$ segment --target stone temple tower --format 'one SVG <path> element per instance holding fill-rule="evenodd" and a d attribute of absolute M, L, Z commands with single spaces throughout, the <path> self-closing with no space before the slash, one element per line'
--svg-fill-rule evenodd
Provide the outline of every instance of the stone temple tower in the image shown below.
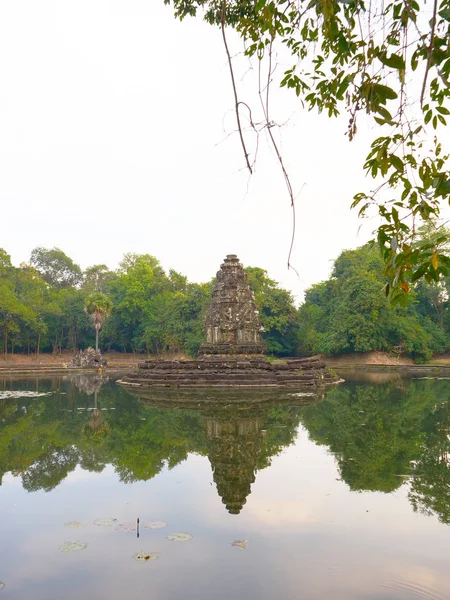
<path fill-rule="evenodd" d="M 200 348 L 200 355 L 234 355 L 238 354 L 253 355 L 263 354 L 265 350 L 265 345 L 261 338 L 262 327 L 253 292 L 250 287 L 246 274 L 236 255 L 227 255 L 217 274 L 212 294 L 212 299 L 207 311 L 205 323 L 205 341 Z"/>
<path fill-rule="evenodd" d="M 204 342 L 200 347 L 197 359 L 164 360 L 154 357 L 138 362 L 138 369 L 122 379 L 120 383 L 140 387 L 159 388 L 163 387 L 188 388 L 270 388 L 320 388 L 342 381 L 337 375 L 329 371 L 320 357 L 300 358 L 286 358 L 281 361 L 268 361 L 264 355 L 265 345 L 261 338 L 262 329 L 260 318 L 246 274 L 236 255 L 227 255 L 217 274 L 205 320 Z M 226 483 L 229 472 L 220 464 L 217 468 L 218 485 L 228 490 Z M 251 472 L 247 471 L 240 476 L 242 499 L 251 482 Z M 225 403 L 232 401 L 227 396 Z M 197 396 L 192 396 L 197 403 Z"/>

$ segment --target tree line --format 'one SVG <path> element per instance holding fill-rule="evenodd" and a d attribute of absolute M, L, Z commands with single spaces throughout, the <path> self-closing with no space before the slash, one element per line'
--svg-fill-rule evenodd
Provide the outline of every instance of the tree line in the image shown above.
<path fill-rule="evenodd" d="M 448 351 L 450 347 L 450 318 L 449 307 L 450 277 L 442 277 L 430 283 L 418 280 L 410 291 L 409 303 L 393 306 L 385 292 L 387 282 L 383 258 L 375 245 L 367 244 L 355 250 L 343 251 L 335 261 L 331 276 L 328 280 L 314 285 L 306 292 L 305 301 L 298 312 L 298 350 L 300 354 L 321 353 L 333 355 L 354 352 L 383 351 L 411 357 L 418 361 L 426 361 L 436 354 Z M 434 238 L 445 236 L 449 241 L 449 232 L 443 227 L 436 229 L 425 227 L 420 230 L 420 243 L 422 247 L 428 244 L 432 247 Z"/>
<path fill-rule="evenodd" d="M 157 259 L 149 254 L 125 254 L 117 270 L 111 270 L 104 264 L 93 265 L 84 271 L 60 249 L 35 248 L 28 262 L 15 268 L 7 251 L 0 249 L 0 349 L 6 356 L 11 353 L 60 352 L 65 349 L 76 350 L 99 344 L 102 350 L 153 354 L 182 352 L 194 357 L 203 339 L 203 325 L 204 313 L 211 294 L 213 280 L 201 284 L 189 282 L 185 276 L 171 269 L 167 274 Z M 249 266 L 247 273 L 255 293 L 266 331 L 269 352 L 276 354 L 293 354 L 296 348 L 295 333 L 297 311 L 291 293 L 279 288 L 263 269 Z"/>
<path fill-rule="evenodd" d="M 100 344 L 100 349 L 149 354 L 180 353 L 195 356 L 203 339 L 203 324 L 205 309 L 209 301 L 214 280 L 204 283 L 191 283 L 185 276 L 171 269 L 167 274 L 157 259 L 149 254 L 126 254 L 115 271 L 102 264 L 90 266 L 84 271 L 60 249 L 35 248 L 28 263 L 15 267 L 5 250 L 0 249 L 0 351 L 4 354 L 73 351 Z M 302 356 L 320 353 L 332 355 L 353 352 L 383 351 L 411 357 L 418 361 L 429 360 L 433 354 L 450 350 L 449 278 L 442 277 L 434 283 L 416 282 L 406 306 L 392 304 L 383 292 L 387 282 L 383 260 L 376 246 L 368 244 L 354 250 L 344 250 L 335 261 L 330 278 L 307 289 L 303 304 L 297 309 L 292 293 L 280 287 L 261 267 L 245 268 L 261 317 L 268 353 L 277 356 Z M 420 244 L 433 243 L 433 237 L 450 236 L 444 228 L 433 230 L 429 228 L 421 231 Z"/>

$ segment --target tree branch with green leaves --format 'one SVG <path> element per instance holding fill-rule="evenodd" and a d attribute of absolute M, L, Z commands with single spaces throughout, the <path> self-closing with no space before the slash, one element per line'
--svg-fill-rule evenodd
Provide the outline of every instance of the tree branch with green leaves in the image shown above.
<path fill-rule="evenodd" d="M 387 3 L 373 1 L 368 4 L 360 0 L 163 0 L 173 6 L 176 17 L 196 16 L 201 12 L 207 22 L 224 30 L 226 26 L 235 29 L 245 44 L 245 53 L 259 61 L 271 61 L 274 48 L 287 50 L 293 63 L 279 79 L 280 86 L 293 91 L 306 108 L 335 117 L 346 111 L 349 116 L 347 134 L 350 141 L 357 135 L 357 125 L 363 114 L 373 123 L 375 134 L 363 166 L 367 175 L 374 180 L 373 189 L 356 192 L 352 204 L 361 217 L 374 214 L 382 219 L 375 236 L 383 256 L 388 284 L 385 289 L 393 302 L 406 303 L 412 285 L 422 278 L 431 283 L 449 275 L 450 259 L 438 242 L 432 247 L 415 244 L 417 229 L 426 222 L 438 222 L 444 203 L 450 198 L 449 142 L 444 134 L 450 109 L 450 0 L 435 0 L 431 8 L 421 0 L 393 0 Z"/>

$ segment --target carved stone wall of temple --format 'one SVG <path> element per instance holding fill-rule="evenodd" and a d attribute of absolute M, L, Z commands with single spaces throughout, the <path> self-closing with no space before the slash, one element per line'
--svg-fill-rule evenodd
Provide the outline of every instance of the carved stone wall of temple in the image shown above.
<path fill-rule="evenodd" d="M 201 346 L 200 355 L 210 355 L 263 354 L 265 350 L 265 345 L 261 338 L 262 327 L 253 292 L 250 286 L 245 272 L 236 255 L 227 255 L 217 274 L 212 294 L 212 299 L 207 311 L 205 322 L 205 341 Z"/>

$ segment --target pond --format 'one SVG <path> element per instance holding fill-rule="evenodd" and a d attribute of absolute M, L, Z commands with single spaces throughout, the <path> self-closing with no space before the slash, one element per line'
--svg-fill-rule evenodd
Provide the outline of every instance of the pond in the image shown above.
<path fill-rule="evenodd" d="M 162 391 L 146 396 L 121 387 L 108 378 L 71 375 L 50 378 L 0 379 L 0 599 L 56 600 L 146 598 L 162 600 L 245 599 L 321 600 L 449 598 L 450 496 L 450 381 L 443 379 L 414 379 L 391 374 L 358 376 L 327 392 L 326 397 L 298 396 L 274 398 L 264 405 L 227 402 L 215 407 L 199 395 L 199 403 Z"/>

